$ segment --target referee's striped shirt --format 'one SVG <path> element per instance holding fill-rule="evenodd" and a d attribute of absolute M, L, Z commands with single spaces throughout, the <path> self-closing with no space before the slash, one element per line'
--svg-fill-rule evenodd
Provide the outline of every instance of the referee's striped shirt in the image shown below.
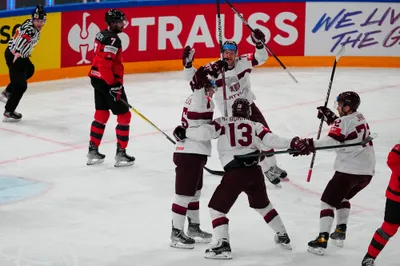
<path fill-rule="evenodd" d="M 40 35 L 40 31 L 35 28 L 32 22 L 32 19 L 27 19 L 17 30 L 13 37 L 9 42 L 8 46 L 12 53 L 20 53 L 22 58 L 26 58 L 30 56 L 34 48 L 38 42 Z"/>

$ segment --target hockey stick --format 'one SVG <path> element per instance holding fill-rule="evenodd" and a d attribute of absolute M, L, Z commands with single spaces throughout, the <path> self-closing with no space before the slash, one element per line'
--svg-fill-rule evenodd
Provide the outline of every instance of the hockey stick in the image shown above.
<path fill-rule="evenodd" d="M 375 134 L 369 136 L 362 141 L 360 142 L 348 144 L 334 145 L 325 146 L 319 147 L 314 147 L 315 151 L 320 150 L 324 150 L 341 148 L 354 146 L 365 145 L 367 144 L 375 138 L 378 136 Z M 255 153 L 243 155 L 235 155 L 234 158 L 237 159 L 242 159 L 256 157 L 273 155 L 280 154 L 285 154 L 287 153 L 292 154 L 299 153 L 299 151 L 296 151 L 291 149 L 287 149 L 287 150 L 276 151 L 272 152 L 265 152 L 254 154 Z"/>
<path fill-rule="evenodd" d="M 324 107 L 328 107 L 327 106 L 329 99 L 333 81 L 336 69 L 337 64 L 340 58 L 341 58 L 345 51 L 345 46 L 342 46 L 335 58 L 333 68 L 331 73 L 330 82 L 329 82 L 327 94 L 325 100 Z M 315 160 L 316 156 L 316 153 L 313 153 L 311 161 L 310 166 L 307 177 L 307 182 L 310 182 L 311 177 Z M 324 121 L 322 117 L 321 119 L 318 131 L 317 138 L 318 139 L 320 138 Z"/>
<path fill-rule="evenodd" d="M 264 43 L 263 44 L 266 49 L 277 61 L 280 65 L 288 74 L 293 80 L 296 83 L 298 83 L 297 79 L 292 74 L 281 61 L 272 51 L 267 45 L 268 44 Z M 238 11 L 232 4 L 229 0 L 224 0 L 237 15 L 242 21 L 250 30 L 253 34 L 254 32 L 254 30 L 249 24 Z"/>
<path fill-rule="evenodd" d="M 222 33 L 221 17 L 220 10 L 220 0 L 216 0 L 217 12 L 218 32 L 218 37 L 219 41 L 220 51 L 221 60 L 224 60 L 223 53 Z M 222 81 L 223 92 L 224 104 L 224 116 L 227 117 L 228 117 L 227 103 L 226 88 L 225 77 L 225 72 L 223 68 L 221 69 Z"/>
<path fill-rule="evenodd" d="M 141 113 L 135 108 L 126 101 L 124 99 L 120 99 L 121 102 L 127 106 L 135 113 L 144 120 L 152 126 L 158 131 L 164 135 L 169 141 L 175 145 L 176 143 L 176 141 L 175 141 L 170 137 L 164 131 L 159 128 L 152 122 Z M 211 174 L 216 175 L 222 176 L 224 173 L 224 171 L 222 171 L 212 170 L 206 167 L 204 167 L 205 170 Z"/>

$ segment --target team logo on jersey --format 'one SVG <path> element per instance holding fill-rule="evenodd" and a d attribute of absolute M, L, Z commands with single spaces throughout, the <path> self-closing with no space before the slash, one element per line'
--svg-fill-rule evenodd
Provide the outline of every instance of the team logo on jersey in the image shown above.
<path fill-rule="evenodd" d="M 238 83 L 234 83 L 236 84 L 231 84 L 230 87 L 229 86 L 231 92 L 235 92 L 239 90 L 240 88 L 240 84 Z"/>
<path fill-rule="evenodd" d="M 85 11 L 82 16 L 82 28 L 79 24 L 75 24 L 69 31 L 68 36 L 68 42 L 71 48 L 75 51 L 81 54 L 81 60 L 77 62 L 77 65 L 88 64 L 92 63 L 87 58 L 89 52 L 94 50 L 94 46 L 95 40 L 97 34 L 100 30 L 96 23 L 92 22 L 88 23 L 88 18 L 91 14 Z M 119 36 L 121 40 L 122 46 L 122 50 L 125 51 L 129 45 L 130 39 L 126 33 L 120 33 Z M 129 26 L 127 24 L 125 27 Z"/>
<path fill-rule="evenodd" d="M 240 88 L 240 84 L 238 79 L 237 76 L 232 76 L 234 77 L 227 77 L 226 79 L 226 83 L 229 88 L 230 92 L 234 93 L 235 92 L 239 90 Z"/>

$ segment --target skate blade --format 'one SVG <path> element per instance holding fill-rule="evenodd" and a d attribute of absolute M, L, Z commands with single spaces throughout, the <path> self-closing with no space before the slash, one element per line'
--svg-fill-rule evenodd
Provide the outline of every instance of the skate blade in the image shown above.
<path fill-rule="evenodd" d="M 223 252 L 217 255 L 216 253 L 212 252 L 206 252 L 204 256 L 204 257 L 208 259 L 223 260 L 228 260 L 232 259 L 232 257 L 231 252 L 225 251 L 227 252 Z"/>
<path fill-rule="evenodd" d="M 177 241 L 173 241 L 170 243 L 170 247 L 176 248 L 179 249 L 194 249 L 194 244 L 185 244 Z"/>
<path fill-rule="evenodd" d="M 15 123 L 21 121 L 21 119 L 17 119 L 11 118 L 3 117 L 3 122 L 8 122 Z"/>
<path fill-rule="evenodd" d="M 0 102 L 4 102 L 2 103 L 6 104 L 8 100 L 6 97 L 3 96 L 0 96 Z"/>
<path fill-rule="evenodd" d="M 325 249 L 321 248 L 314 248 L 309 246 L 307 250 L 307 251 L 316 255 L 323 256 L 325 251 Z"/>
<path fill-rule="evenodd" d="M 95 165 L 100 164 L 104 162 L 104 159 L 88 159 L 87 163 L 85 164 L 90 165 Z"/>
<path fill-rule="evenodd" d="M 269 182 L 268 183 L 272 184 L 273 185 L 278 188 L 282 187 L 281 186 L 281 180 L 278 178 L 277 178 L 272 181 L 270 180 L 266 177 L 265 176 L 265 180 Z"/>
<path fill-rule="evenodd" d="M 276 184 L 272 184 L 272 183 L 268 181 L 269 182 L 266 182 L 267 187 L 279 189 L 282 188 L 282 187 L 281 183 Z"/>
<path fill-rule="evenodd" d="M 340 239 L 331 239 L 331 243 L 336 246 L 342 248 L 344 247 L 344 241 Z"/>
<path fill-rule="evenodd" d="M 135 161 L 130 162 L 126 162 L 120 161 L 122 162 L 115 162 L 114 167 L 125 167 L 134 165 Z"/>
<path fill-rule="evenodd" d="M 287 244 L 281 243 L 277 243 L 280 247 L 286 250 L 292 250 L 292 246 L 289 244 L 291 243 Z"/>
<path fill-rule="evenodd" d="M 211 243 L 212 241 L 212 237 L 210 238 L 204 238 L 197 236 L 193 236 L 188 234 L 188 236 L 194 239 L 196 243 Z"/>

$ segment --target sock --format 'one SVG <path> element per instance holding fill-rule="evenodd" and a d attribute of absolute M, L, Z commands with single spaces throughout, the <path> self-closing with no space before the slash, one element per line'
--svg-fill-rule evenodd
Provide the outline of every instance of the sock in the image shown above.
<path fill-rule="evenodd" d="M 324 202 L 321 202 L 320 222 L 320 233 L 329 233 L 331 230 L 333 224 L 334 218 L 334 207 Z"/>
<path fill-rule="evenodd" d="M 191 223 L 196 224 L 200 224 L 199 209 L 199 201 L 201 193 L 201 190 L 197 190 L 195 195 L 192 199 L 188 206 L 188 210 L 187 215 L 188 217 L 191 221 Z"/>
<path fill-rule="evenodd" d="M 351 205 L 349 201 L 345 199 L 345 200 L 342 201 L 336 211 L 337 217 L 337 225 L 347 224 L 348 222 L 350 213 Z"/>
<path fill-rule="evenodd" d="M 279 215 L 275 209 L 273 207 L 271 203 L 269 203 L 268 206 L 262 209 L 255 209 L 264 219 L 267 224 L 277 233 L 283 232 L 287 232 L 286 231 L 285 227 Z"/>
<path fill-rule="evenodd" d="M 129 126 L 131 118 L 131 114 L 129 110 L 127 113 L 121 114 L 117 116 L 117 121 L 118 123 L 116 127 L 116 131 L 117 141 L 121 149 L 126 149 L 127 146 L 129 141 L 130 126 Z"/>
<path fill-rule="evenodd" d="M 229 242 L 229 220 L 224 213 L 218 211 L 214 209 L 211 208 L 209 209 L 215 236 L 217 240 L 222 239 L 227 239 Z"/>
<path fill-rule="evenodd" d="M 369 246 L 367 256 L 368 256 L 374 259 L 378 256 L 385 246 L 389 240 L 397 231 L 399 227 L 399 225 L 387 223 L 388 222 L 383 222 L 381 228 L 377 229 Z"/>
<path fill-rule="evenodd" d="M 182 230 L 184 229 L 185 219 L 187 212 L 188 205 L 192 197 L 179 195 L 176 194 L 175 197 L 174 201 L 172 205 L 172 226 L 177 229 Z"/>
<path fill-rule="evenodd" d="M 103 110 L 95 110 L 94 120 L 91 125 L 90 132 L 90 141 L 94 143 L 95 146 L 100 146 L 103 135 L 105 130 L 106 124 L 108 120 L 110 115 L 109 111 Z"/>

